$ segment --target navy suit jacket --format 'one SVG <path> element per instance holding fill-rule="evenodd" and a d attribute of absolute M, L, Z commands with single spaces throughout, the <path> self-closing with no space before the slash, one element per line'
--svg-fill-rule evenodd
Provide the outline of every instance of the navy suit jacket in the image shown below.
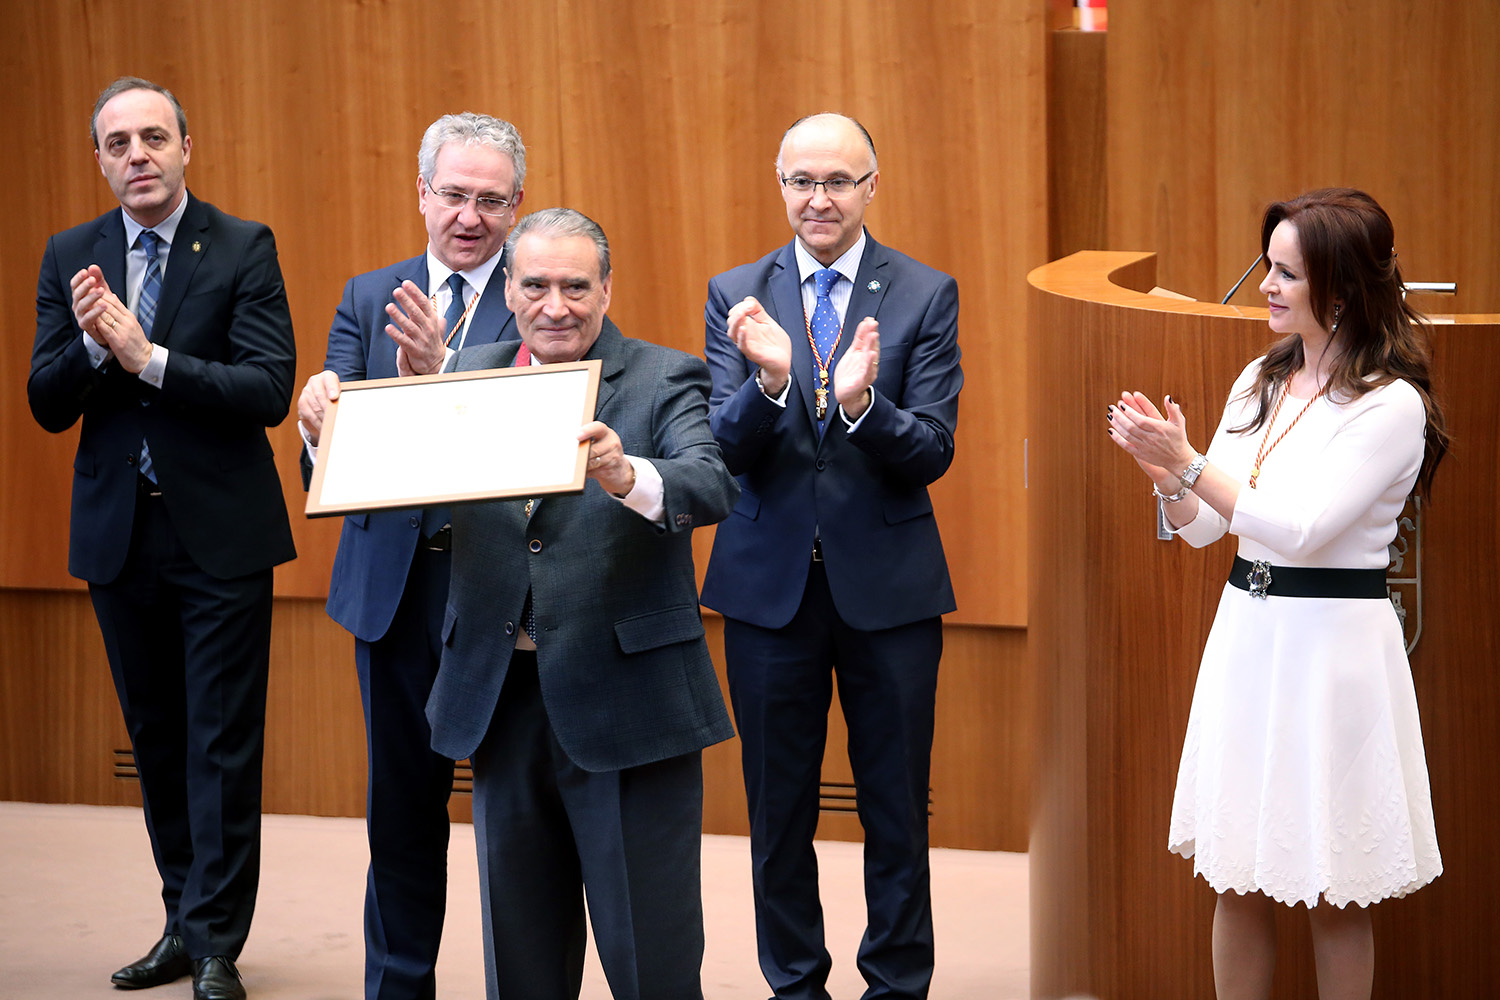
<path fill-rule="evenodd" d="M 427 707 L 435 750 L 456 760 L 472 755 L 489 728 L 512 655 L 528 588 L 533 596 L 539 638 L 537 658 L 542 700 L 559 743 L 574 763 L 589 772 L 622 769 L 693 752 L 733 735 L 704 636 L 697 598 L 690 529 L 724 519 L 738 492 L 707 426 L 709 375 L 700 358 L 624 336 L 606 317 L 601 335 L 584 358 L 603 362 L 595 415 L 619 434 L 625 453 L 651 460 L 664 481 L 665 524 L 659 528 L 588 480 L 582 493 L 541 497 L 527 521 L 524 499 L 461 505 L 453 509 L 453 568 L 444 627 L 441 665 Z M 461 350 L 454 371 L 507 367 L 515 360 L 517 341 Z"/>
<path fill-rule="evenodd" d="M 82 418 L 72 489 L 69 573 L 94 584 L 110 583 L 122 570 L 130 544 L 137 491 L 137 460 L 143 438 L 147 439 L 164 506 L 186 552 L 205 573 L 226 580 L 260 571 L 296 557 L 282 490 L 265 428 L 279 424 L 289 412 L 295 374 L 295 342 L 273 235 L 265 225 L 235 218 L 189 195 L 165 271 L 152 340 L 171 351 L 160 390 L 110 360 L 94 369 L 71 309 L 70 279 L 79 270 L 98 263 L 111 290 L 123 297 L 126 281 L 125 231 L 120 208 L 48 239 L 37 290 L 37 328 L 27 393 L 34 417 L 47 430 L 60 433 Z"/>
<path fill-rule="evenodd" d="M 332 574 L 327 613 L 360 640 L 371 642 L 384 638 L 399 604 L 420 536 L 421 508 L 358 513 L 345 516 Z M 384 331 L 389 320 L 384 309 L 401 283 L 409 279 L 424 291 L 429 287 L 425 253 L 414 258 L 352 278 L 347 283 L 329 335 L 325 369 L 336 371 L 341 382 L 397 377 L 395 342 Z M 503 275 L 497 267 L 470 318 L 465 346 L 480 345 L 517 337 L 513 315 L 503 299 Z"/>
<path fill-rule="evenodd" d="M 705 312 L 706 354 L 712 375 L 711 418 L 713 432 L 743 490 L 732 515 L 718 527 L 702 593 L 702 603 L 728 617 L 766 628 L 785 627 L 802 601 L 816 532 L 821 539 L 830 590 L 840 617 L 852 628 L 876 630 L 939 616 L 956 606 L 927 486 L 945 473 L 952 461 L 962 375 L 957 337 L 958 297 L 954 279 L 868 238 L 850 301 L 834 364 L 866 315 L 879 320 L 881 361 L 872 404 L 857 431 L 850 432 L 832 400 L 821 438 L 816 425 L 812 352 L 806 338 L 799 274 L 792 244 L 710 280 Z M 744 358 L 725 333 L 729 308 L 752 294 L 790 335 L 793 353 L 790 389 L 785 409 L 768 400 L 755 381 L 758 369 Z"/>

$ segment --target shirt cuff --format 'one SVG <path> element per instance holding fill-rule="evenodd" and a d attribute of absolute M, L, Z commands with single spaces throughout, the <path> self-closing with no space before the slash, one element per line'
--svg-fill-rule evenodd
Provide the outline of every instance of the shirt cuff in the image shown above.
<path fill-rule="evenodd" d="M 151 353 L 146 364 L 139 374 L 140 379 L 157 388 L 161 389 L 169 352 L 164 346 L 153 344 Z"/>
<path fill-rule="evenodd" d="M 648 459 L 625 455 L 635 471 L 635 483 L 630 492 L 623 497 L 617 497 L 623 505 L 660 527 L 665 524 L 664 485 L 660 473 Z"/>
<path fill-rule="evenodd" d="M 869 401 L 864 411 L 859 418 L 851 421 L 841 404 L 838 409 L 840 417 L 846 425 L 849 432 L 856 430 L 873 409 L 874 395 L 873 387 L 869 387 L 867 391 L 869 395 Z"/>
<path fill-rule="evenodd" d="M 106 346 L 100 344 L 92 337 L 85 332 L 82 336 L 83 344 L 93 367 L 99 368 L 113 357 L 112 351 Z"/>
<path fill-rule="evenodd" d="M 789 392 L 791 379 L 788 377 L 787 382 L 780 394 L 774 397 L 769 395 L 766 391 L 761 381 L 759 372 L 758 370 L 755 379 L 757 386 L 765 397 L 778 406 L 784 409 Z"/>
<path fill-rule="evenodd" d="M 317 458 L 318 447 L 311 442 L 309 433 L 300 419 L 297 422 L 297 428 L 309 457 L 310 461 L 315 465 Z"/>

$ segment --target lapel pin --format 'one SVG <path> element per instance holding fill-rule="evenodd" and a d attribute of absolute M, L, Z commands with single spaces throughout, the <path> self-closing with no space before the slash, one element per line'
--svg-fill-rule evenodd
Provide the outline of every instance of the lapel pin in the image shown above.
<path fill-rule="evenodd" d="M 201 242 L 195 240 L 192 245 L 192 249 L 195 253 L 200 252 L 202 247 Z"/>
<path fill-rule="evenodd" d="M 867 286 L 868 292 L 878 292 L 881 286 L 880 282 L 877 280 L 871 280 Z"/>

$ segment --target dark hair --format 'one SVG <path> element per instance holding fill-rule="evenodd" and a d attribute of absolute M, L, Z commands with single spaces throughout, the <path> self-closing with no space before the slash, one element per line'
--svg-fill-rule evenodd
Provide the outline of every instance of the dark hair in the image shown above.
<path fill-rule="evenodd" d="M 1425 451 L 1415 488 L 1419 494 L 1429 495 L 1434 473 L 1450 444 L 1443 413 L 1431 390 L 1431 351 L 1427 320 L 1404 301 L 1391 219 L 1373 198 L 1362 191 L 1344 187 L 1313 190 L 1288 201 L 1273 203 L 1263 217 L 1261 239 L 1263 253 L 1268 252 L 1271 235 L 1282 221 L 1295 226 L 1314 318 L 1326 329 L 1340 302 L 1337 336 L 1343 349 L 1329 369 L 1329 397 L 1348 401 L 1402 378 L 1417 389 L 1426 412 Z M 1265 424 L 1276 391 L 1307 363 L 1302 337 L 1294 332 L 1270 347 L 1254 380 L 1242 398 L 1256 397 L 1254 417 L 1231 432 L 1255 431 Z"/>
<path fill-rule="evenodd" d="M 174 111 L 179 132 L 179 142 L 187 136 L 187 124 L 185 114 L 179 102 L 169 90 L 162 86 L 138 77 L 125 76 L 117 79 L 104 89 L 97 98 L 92 112 L 90 129 L 94 147 L 98 150 L 97 119 L 105 104 L 119 94 L 133 90 L 147 90 L 161 94 L 168 100 Z"/>

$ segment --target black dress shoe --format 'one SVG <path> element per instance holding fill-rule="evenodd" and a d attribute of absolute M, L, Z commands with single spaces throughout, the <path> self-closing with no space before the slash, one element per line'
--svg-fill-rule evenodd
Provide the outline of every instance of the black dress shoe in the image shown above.
<path fill-rule="evenodd" d="M 143 958 L 116 971 L 111 977 L 112 983 L 119 988 L 134 989 L 154 987 L 174 981 L 192 972 L 192 965 L 181 936 L 169 934 L 163 936 Z"/>
<path fill-rule="evenodd" d="M 246 992 L 234 962 L 226 956 L 215 956 L 193 961 L 194 973 L 193 1000 L 246 1000 Z"/>

